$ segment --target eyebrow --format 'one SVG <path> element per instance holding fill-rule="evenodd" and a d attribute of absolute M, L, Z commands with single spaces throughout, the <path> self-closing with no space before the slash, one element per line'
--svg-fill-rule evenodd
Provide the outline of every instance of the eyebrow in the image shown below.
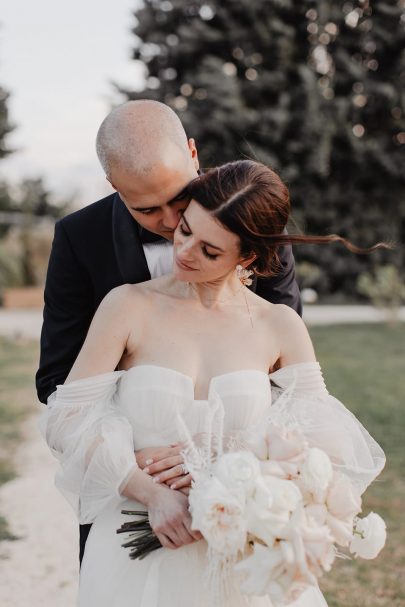
<path fill-rule="evenodd" d="M 185 198 L 187 187 L 186 185 L 182 190 L 166 203 L 164 204 L 170 204 L 177 201 L 182 199 Z M 151 206 L 143 207 L 139 207 L 131 206 L 130 208 L 133 210 L 138 211 L 142 211 L 157 208 L 158 208 L 162 205 L 149 205 Z"/>
<path fill-rule="evenodd" d="M 217 246 L 210 243 L 206 241 L 202 241 L 204 245 L 205 245 L 220 251 L 224 254 L 224 250 Z M 190 232 L 192 232 L 192 231 L 189 224 L 186 219 L 185 215 L 183 212 L 182 218 Z"/>

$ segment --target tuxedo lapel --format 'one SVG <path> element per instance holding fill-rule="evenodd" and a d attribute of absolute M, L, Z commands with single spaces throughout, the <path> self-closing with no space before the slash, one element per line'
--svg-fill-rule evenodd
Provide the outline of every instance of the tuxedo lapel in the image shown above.
<path fill-rule="evenodd" d="M 127 209 L 117 193 L 113 202 L 112 223 L 114 248 L 119 269 L 122 277 L 123 283 L 137 283 L 145 281 L 151 278 L 141 242 L 139 236 L 138 225 Z"/>

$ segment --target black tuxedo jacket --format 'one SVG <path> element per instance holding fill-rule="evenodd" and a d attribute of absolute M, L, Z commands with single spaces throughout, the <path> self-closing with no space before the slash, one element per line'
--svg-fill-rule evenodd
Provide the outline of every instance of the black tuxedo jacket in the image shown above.
<path fill-rule="evenodd" d="M 151 279 L 139 234 L 139 226 L 134 220 L 117 194 L 113 194 L 66 217 L 56 223 L 45 287 L 44 321 L 42 329 L 40 363 L 36 378 L 37 393 L 40 400 L 45 403 L 58 384 L 63 384 L 82 346 L 94 313 L 102 300 L 111 289 L 126 283 L 138 283 Z M 256 280 L 252 286 L 257 294 L 274 303 L 285 303 L 301 314 L 301 303 L 299 291 L 295 278 L 294 260 L 290 245 L 279 249 L 283 270 L 277 277 Z M 91 525 L 80 525 L 80 561 L 83 555 L 86 541 Z"/>

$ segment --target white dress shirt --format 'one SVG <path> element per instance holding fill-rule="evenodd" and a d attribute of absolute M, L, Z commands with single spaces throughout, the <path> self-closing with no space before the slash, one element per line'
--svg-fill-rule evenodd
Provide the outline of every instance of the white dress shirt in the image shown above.
<path fill-rule="evenodd" d="M 150 274 L 152 279 L 171 273 L 173 265 L 173 244 L 169 241 L 165 241 L 159 242 L 142 244 Z"/>

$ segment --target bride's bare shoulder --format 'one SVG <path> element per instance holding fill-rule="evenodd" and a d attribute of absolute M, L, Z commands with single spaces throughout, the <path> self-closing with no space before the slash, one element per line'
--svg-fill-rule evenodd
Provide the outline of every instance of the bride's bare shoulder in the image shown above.
<path fill-rule="evenodd" d="M 135 284 L 124 284 L 114 288 L 106 295 L 102 302 L 102 308 L 109 308 L 124 309 L 127 307 L 132 308 L 136 304 L 138 312 L 141 304 L 149 305 L 150 304 L 154 294 L 164 291 L 167 280 L 167 277 L 163 276 L 158 278 Z"/>
<path fill-rule="evenodd" d="M 269 313 L 269 318 L 270 322 L 274 322 L 279 326 L 280 324 L 289 326 L 292 324 L 299 325 L 304 324 L 302 319 L 299 315 L 294 309 L 287 305 L 283 304 L 270 304 L 268 309 Z"/>
<path fill-rule="evenodd" d="M 280 347 L 280 357 L 283 365 L 301 362 L 308 362 L 315 361 L 316 359 L 311 339 L 306 326 L 303 320 L 296 311 L 284 304 L 273 304 L 269 310 L 269 320 L 272 331 L 277 336 Z"/>

